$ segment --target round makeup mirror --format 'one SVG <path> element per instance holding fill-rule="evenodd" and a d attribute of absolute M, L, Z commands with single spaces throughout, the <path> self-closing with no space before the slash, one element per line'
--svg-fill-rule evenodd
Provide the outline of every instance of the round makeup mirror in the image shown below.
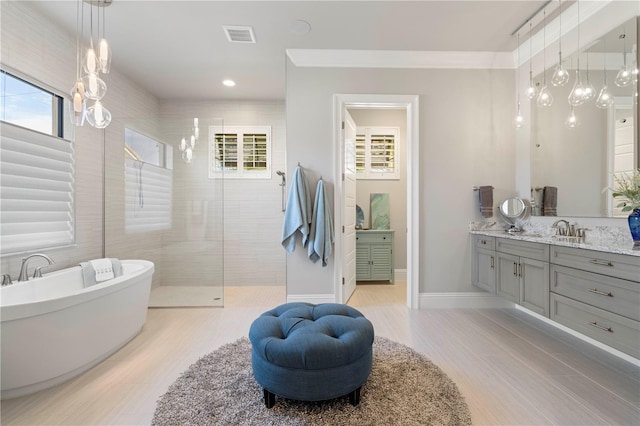
<path fill-rule="evenodd" d="M 514 197 L 506 199 L 499 204 L 498 209 L 500 215 L 511 227 L 509 231 L 512 232 L 517 232 L 521 231 L 522 224 L 530 217 L 531 210 L 529 201 Z"/>

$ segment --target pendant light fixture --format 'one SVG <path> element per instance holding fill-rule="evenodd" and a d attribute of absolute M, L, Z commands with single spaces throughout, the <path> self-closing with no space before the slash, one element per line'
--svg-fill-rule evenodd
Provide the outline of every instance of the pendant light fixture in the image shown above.
<path fill-rule="evenodd" d="M 570 114 L 566 120 L 564 125 L 568 128 L 574 128 L 578 126 L 580 124 L 576 115 L 575 116 L 574 106 L 571 106 Z"/>
<path fill-rule="evenodd" d="M 623 64 L 616 77 L 614 81 L 615 84 L 620 87 L 625 87 L 629 85 L 634 81 L 634 77 L 632 72 L 627 68 L 626 47 L 626 34 L 623 26 L 623 33 L 619 37 L 623 42 Z"/>
<path fill-rule="evenodd" d="M 77 1 L 76 20 L 76 81 L 71 90 L 71 102 L 69 102 L 71 120 L 75 126 L 82 126 L 84 123 L 86 112 L 85 92 L 84 85 L 81 78 L 81 64 L 80 59 L 82 31 L 81 16 L 81 6 L 80 1 Z"/>
<path fill-rule="evenodd" d="M 71 90 L 71 101 L 72 121 L 77 126 L 82 126 L 85 121 L 95 128 L 105 128 L 111 123 L 111 113 L 101 102 L 107 91 L 107 86 L 99 74 L 109 72 L 111 60 L 111 52 L 104 36 L 104 24 L 98 52 L 94 49 L 93 36 L 93 6 L 97 7 L 99 11 L 110 5 L 113 0 L 77 0 L 76 54 L 77 70 L 76 82 Z M 90 26 L 88 47 L 84 55 L 81 55 L 82 49 L 82 41 L 84 34 L 84 2 L 90 5 Z M 100 16 L 98 12 L 98 36 L 100 36 Z M 94 101 L 93 105 L 87 105 L 88 100 Z"/>
<path fill-rule="evenodd" d="M 191 135 L 188 141 L 184 136 L 179 143 L 179 149 L 182 153 L 182 159 L 188 164 L 192 162 L 195 147 L 198 142 L 199 136 L 199 122 L 198 118 L 193 118 L 193 126 L 191 129 Z"/>
<path fill-rule="evenodd" d="M 606 63 L 607 53 L 606 44 L 606 40 L 603 40 L 603 48 L 604 52 L 603 57 L 603 86 L 599 93 L 598 97 L 596 100 L 596 106 L 602 109 L 606 109 L 613 105 L 614 101 L 608 89 L 607 82 L 607 72 Z"/>
<path fill-rule="evenodd" d="M 529 78 L 529 85 L 527 89 L 527 96 L 529 100 L 536 99 L 538 94 L 538 90 L 534 83 L 533 79 L 532 66 L 533 59 L 532 46 L 532 23 L 533 22 L 529 21 Z"/>
<path fill-rule="evenodd" d="M 537 106 L 542 108 L 551 106 L 553 103 L 553 97 L 550 91 L 547 86 L 546 81 L 546 8 L 543 12 L 543 86 L 538 95 L 536 102 Z"/>
<path fill-rule="evenodd" d="M 99 11 L 102 10 L 102 35 L 98 44 L 98 56 L 97 54 L 99 68 L 100 72 L 104 74 L 108 74 L 110 70 L 111 62 L 111 50 L 109 44 L 106 39 L 106 8 L 98 8 Z M 99 28 L 99 37 L 100 35 L 100 26 Z M 97 20 L 100 22 L 100 19 Z"/>
<path fill-rule="evenodd" d="M 524 118 L 521 113 L 520 102 L 520 93 L 517 88 L 516 100 L 517 104 L 516 113 L 513 123 L 516 128 L 520 128 L 524 126 Z M 520 87 L 519 86 L 519 78 L 520 56 L 520 35 L 518 31 L 517 36 L 517 40 L 518 60 L 516 66 L 516 88 Z"/>
<path fill-rule="evenodd" d="M 590 82 L 589 75 L 589 52 L 587 49 L 586 56 L 586 81 L 583 86 L 583 94 L 584 102 L 591 100 L 595 95 L 595 89 Z"/>
<path fill-rule="evenodd" d="M 564 68 L 562 56 L 562 43 L 561 45 L 562 37 L 562 2 L 563 1 L 559 0 L 559 53 L 559 60 L 553 75 L 551 79 L 551 84 L 554 86 L 563 86 L 567 84 L 570 78 L 568 71 Z"/>
<path fill-rule="evenodd" d="M 581 80 L 580 71 L 580 6 L 580 2 L 581 1 L 577 0 L 577 15 L 578 19 L 577 34 L 577 56 L 576 79 L 574 85 L 568 97 L 568 101 L 571 106 L 579 106 L 585 102 L 585 94 L 584 87 Z"/>

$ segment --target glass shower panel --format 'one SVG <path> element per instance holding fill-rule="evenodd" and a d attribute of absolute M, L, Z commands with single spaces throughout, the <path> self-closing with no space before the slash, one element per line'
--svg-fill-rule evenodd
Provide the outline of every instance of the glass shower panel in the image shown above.
<path fill-rule="evenodd" d="M 114 120 L 107 130 L 113 141 L 106 144 L 105 251 L 109 257 L 126 257 L 147 259 L 154 262 L 155 270 L 149 306 L 156 307 L 224 306 L 223 214 L 224 186 L 222 177 L 209 177 L 209 128 L 223 126 L 222 118 L 190 118 L 163 120 Z"/>

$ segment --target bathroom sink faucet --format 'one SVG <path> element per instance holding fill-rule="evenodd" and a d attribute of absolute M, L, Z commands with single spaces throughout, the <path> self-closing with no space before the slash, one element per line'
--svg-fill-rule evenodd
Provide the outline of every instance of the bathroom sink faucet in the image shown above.
<path fill-rule="evenodd" d="M 24 258 L 22 258 L 22 262 L 18 279 L 18 282 L 22 281 L 26 281 L 29 279 L 28 274 L 28 265 L 31 258 L 37 257 L 41 257 L 48 261 L 48 265 L 46 266 L 55 264 L 55 262 L 48 256 L 44 254 L 37 253 L 28 256 Z M 41 276 L 40 268 L 34 273 L 34 277 Z"/>
<path fill-rule="evenodd" d="M 563 219 L 555 221 L 552 225 L 553 226 L 551 227 L 556 229 L 556 235 L 567 236 L 575 236 L 575 225 L 569 224 L 571 223 L 566 220 L 561 220 Z M 559 224 L 564 222 L 565 226 L 560 228 Z"/>

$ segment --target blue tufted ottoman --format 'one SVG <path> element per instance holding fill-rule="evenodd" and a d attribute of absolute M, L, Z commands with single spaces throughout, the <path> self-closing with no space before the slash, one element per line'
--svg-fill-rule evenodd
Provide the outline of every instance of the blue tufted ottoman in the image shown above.
<path fill-rule="evenodd" d="M 373 326 L 359 311 L 346 305 L 329 303 L 315 305 L 307 303 L 286 303 L 264 313 L 253 322 L 248 335 L 252 345 L 252 368 L 256 380 L 263 388 L 266 407 L 271 408 L 275 403 L 275 395 L 300 401 L 322 401 L 348 395 L 351 404 L 358 405 L 360 398 L 360 388 L 366 381 L 372 368 L 372 346 L 374 338 Z"/>

